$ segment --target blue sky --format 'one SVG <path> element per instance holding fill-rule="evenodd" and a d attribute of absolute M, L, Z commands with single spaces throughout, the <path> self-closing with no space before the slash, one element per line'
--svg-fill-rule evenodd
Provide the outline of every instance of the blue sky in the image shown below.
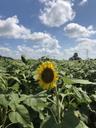
<path fill-rule="evenodd" d="M 0 0 L 0 55 L 13 57 L 14 58 L 19 58 L 23 54 L 29 58 L 38 58 L 42 56 L 47 55 L 47 56 L 59 59 L 67 59 L 71 56 L 72 56 L 74 52 L 78 52 L 79 54 L 82 58 L 86 58 L 87 56 L 86 54 L 88 50 L 88 56 L 91 58 L 96 58 L 96 18 L 95 13 L 96 1 L 94 0 Z"/>

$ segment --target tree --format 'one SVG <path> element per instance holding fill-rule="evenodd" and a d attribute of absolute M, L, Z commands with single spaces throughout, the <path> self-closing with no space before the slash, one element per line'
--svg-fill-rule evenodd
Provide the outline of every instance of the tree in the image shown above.
<path fill-rule="evenodd" d="M 78 53 L 74 53 L 74 55 L 70 58 L 68 59 L 71 60 L 81 60 L 81 59 L 78 55 Z"/>

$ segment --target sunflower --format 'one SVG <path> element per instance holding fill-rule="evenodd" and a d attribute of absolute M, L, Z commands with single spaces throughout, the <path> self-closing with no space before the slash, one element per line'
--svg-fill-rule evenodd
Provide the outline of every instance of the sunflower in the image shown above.
<path fill-rule="evenodd" d="M 56 67 L 55 63 L 49 61 L 45 61 L 47 62 L 44 62 L 40 65 L 39 66 L 36 70 L 35 72 L 34 79 L 39 82 L 37 83 L 44 89 L 51 89 L 55 87 L 56 87 L 56 83 L 58 79 L 58 73 L 56 71 Z"/>

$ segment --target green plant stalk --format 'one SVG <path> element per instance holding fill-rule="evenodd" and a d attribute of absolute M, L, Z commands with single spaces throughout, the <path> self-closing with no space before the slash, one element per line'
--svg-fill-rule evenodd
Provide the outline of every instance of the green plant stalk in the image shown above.
<path fill-rule="evenodd" d="M 4 114 L 3 112 L 4 116 L 3 122 L 2 127 L 3 128 L 5 128 L 5 125 L 7 117 L 7 109 L 9 108 L 4 108 Z"/>
<path fill-rule="evenodd" d="M 57 125 L 58 125 L 57 119 L 54 113 L 50 107 L 49 109 L 51 112 Z"/>
<path fill-rule="evenodd" d="M 16 123 L 11 123 L 9 124 L 4 128 L 7 128 L 12 125 Z"/>
<path fill-rule="evenodd" d="M 59 109 L 60 111 L 59 106 L 59 97 L 58 88 L 56 86 L 56 103 L 57 115 L 58 124 L 60 124 L 60 112 Z"/>
<path fill-rule="evenodd" d="M 56 105 L 56 103 L 54 101 L 47 97 L 48 100 L 52 102 L 52 103 Z"/>
<path fill-rule="evenodd" d="M 2 111 L 2 107 L 0 105 L 0 126 L 2 124 L 3 116 L 2 112 L 3 113 Z"/>

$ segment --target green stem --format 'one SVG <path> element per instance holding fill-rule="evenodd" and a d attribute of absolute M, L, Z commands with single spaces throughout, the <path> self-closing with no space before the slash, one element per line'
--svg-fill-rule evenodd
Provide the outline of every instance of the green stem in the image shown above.
<path fill-rule="evenodd" d="M 55 115 L 52 109 L 50 107 L 49 109 L 51 112 L 56 123 L 58 126 L 58 123 Z"/>
<path fill-rule="evenodd" d="M 58 124 L 60 124 L 60 117 L 59 104 L 59 99 L 58 88 L 56 86 L 56 102 L 57 114 Z"/>
<path fill-rule="evenodd" d="M 56 105 L 56 103 L 54 101 L 47 97 L 48 100 L 52 102 L 52 103 Z"/>
<path fill-rule="evenodd" d="M 7 108 L 4 108 L 4 114 L 3 112 L 4 116 L 3 123 L 2 125 L 2 128 L 5 128 L 5 125 L 7 117 Z"/>
<path fill-rule="evenodd" d="M 5 128 L 7 128 L 12 125 L 17 123 L 12 123 L 8 124 Z"/>
<path fill-rule="evenodd" d="M 2 121 L 2 109 L 0 105 L 0 125 Z"/>

